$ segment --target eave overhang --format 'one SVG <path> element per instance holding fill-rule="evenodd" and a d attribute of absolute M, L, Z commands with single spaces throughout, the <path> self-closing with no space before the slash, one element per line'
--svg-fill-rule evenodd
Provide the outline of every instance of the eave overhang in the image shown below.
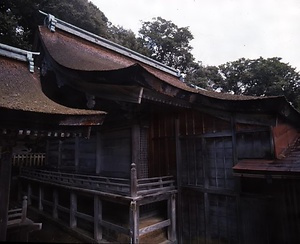
<path fill-rule="evenodd" d="M 32 72 L 29 71 L 25 61 L 14 56 L 14 48 L 10 48 L 7 55 L 0 55 L 0 113 L 1 114 L 0 125 L 11 127 L 11 125 L 15 123 L 22 127 L 25 123 L 32 127 L 36 126 L 40 127 L 45 126 L 93 126 L 102 124 L 106 113 L 102 111 L 97 111 L 78 109 L 69 108 L 56 103 L 48 98 L 42 91 L 38 71 Z M 0 45 L 0 54 L 2 53 L 1 49 Z"/>
<path fill-rule="evenodd" d="M 114 89 L 112 97 L 114 99 L 120 94 L 120 100 L 127 101 L 140 102 L 151 99 L 158 102 L 160 96 L 164 97 L 161 101 L 170 100 L 169 104 L 179 104 L 177 101 L 181 100 L 185 107 L 191 107 L 197 109 L 213 109 L 227 113 L 252 114 L 258 114 L 272 116 L 275 118 L 280 115 L 296 125 L 300 119 L 300 114 L 288 102 L 285 97 L 280 96 L 276 97 L 264 97 L 246 96 L 227 94 L 201 89 L 196 89 L 188 86 L 180 80 L 180 76 L 173 70 L 166 71 L 164 65 L 159 66 L 152 60 L 139 54 L 138 57 L 131 50 L 126 49 L 127 54 L 120 51 L 123 47 L 80 29 L 60 20 L 55 19 L 55 28 L 49 30 L 45 27 L 39 27 L 40 39 L 46 56 L 55 67 L 55 71 L 64 77 L 70 85 L 79 90 L 87 91 L 87 93 L 94 92 L 94 95 L 105 98 L 106 92 L 111 89 Z M 118 86 L 122 87 L 127 87 L 128 92 L 118 91 Z"/>

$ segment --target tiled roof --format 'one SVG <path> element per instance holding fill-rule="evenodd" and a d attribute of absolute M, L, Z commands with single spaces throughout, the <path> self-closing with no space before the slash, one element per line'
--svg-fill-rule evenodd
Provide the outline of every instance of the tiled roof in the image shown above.
<path fill-rule="evenodd" d="M 31 112 L 52 114 L 69 115 L 104 115 L 106 112 L 68 108 L 56 103 L 48 98 L 42 91 L 38 72 L 30 73 L 28 69 L 28 65 L 24 62 L 9 58 L 0 56 L 0 107 L 5 109 L 25 111 Z"/>
<path fill-rule="evenodd" d="M 272 160 L 265 160 L 245 159 L 238 162 L 233 168 L 234 172 L 239 176 L 249 176 L 256 177 L 260 175 L 268 175 L 272 174 L 272 176 L 281 175 L 298 174 L 296 175 L 300 176 L 300 137 L 293 147 L 291 147 L 284 157 L 280 159 Z"/>
<path fill-rule="evenodd" d="M 46 26 L 40 26 L 39 31 L 41 39 L 47 50 L 53 59 L 60 65 L 73 70 L 84 71 L 114 71 L 129 68 L 136 65 L 140 66 L 147 72 L 165 83 L 185 91 L 209 97 L 224 100 L 259 100 L 269 98 L 269 97 L 246 96 L 242 95 L 235 95 L 204 90 L 205 89 L 196 89 L 188 86 L 177 77 L 171 74 L 121 54 L 102 46 L 88 41 L 80 37 L 58 29 L 54 32 L 51 32 Z"/>

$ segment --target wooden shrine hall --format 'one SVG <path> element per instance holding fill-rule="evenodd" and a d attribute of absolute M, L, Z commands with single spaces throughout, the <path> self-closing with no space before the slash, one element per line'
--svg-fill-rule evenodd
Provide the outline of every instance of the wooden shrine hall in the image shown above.
<path fill-rule="evenodd" d="M 1 176 L 10 170 L 10 161 L 17 174 L 19 196 L 27 195 L 29 206 L 92 242 L 156 243 L 294 243 L 300 240 L 299 233 L 300 219 L 299 208 L 300 194 L 298 141 L 299 137 L 300 113 L 283 97 L 265 97 L 237 96 L 192 88 L 186 85 L 180 73 L 176 70 L 42 12 L 46 16 L 44 26 L 39 26 L 34 51 L 25 53 L 35 55 L 35 72 L 31 73 L 24 63 L 6 55 L 1 56 L 1 88 L 10 90 L 1 100 L 1 113 L 8 115 L 1 117 L 1 149 L 8 148 L 11 153 L 1 158 Z M 1 194 L 5 194 L 6 200 L 0 202 L 8 207 L 9 178 L 7 174 L 5 180 L 1 178 Z M 33 163 L 35 157 L 42 154 L 42 163 Z M 14 49 L 6 46 L 6 52 L 15 53 Z M 6 218 L 7 212 L 1 210 L 1 218 Z M 21 145 L 25 151 L 14 153 Z M 7 227 L 1 225 L 2 231 Z"/>

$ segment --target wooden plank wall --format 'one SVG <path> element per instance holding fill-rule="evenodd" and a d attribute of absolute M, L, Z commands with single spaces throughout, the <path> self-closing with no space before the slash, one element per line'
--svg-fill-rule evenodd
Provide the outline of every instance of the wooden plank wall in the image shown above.
<path fill-rule="evenodd" d="M 238 199 L 235 193 L 236 187 L 235 180 L 232 173 L 233 158 L 232 126 L 231 121 L 221 120 L 213 116 L 195 111 L 185 111 L 179 115 L 179 135 L 180 153 L 181 157 L 180 162 L 180 186 L 179 220 L 180 225 L 179 238 L 182 243 L 221 243 L 225 242 L 234 243 L 239 243 L 238 224 Z"/>
<path fill-rule="evenodd" d="M 96 136 L 92 136 L 90 139 L 80 138 L 70 138 L 62 140 L 49 140 L 48 143 L 46 156 L 47 160 L 47 165 L 54 168 L 61 169 L 67 171 L 77 172 L 95 173 L 96 167 Z"/>
<path fill-rule="evenodd" d="M 176 176 L 176 153 L 175 130 L 175 115 L 171 113 L 165 113 L 158 113 L 153 115 L 150 125 L 149 148 L 149 177 L 163 176 L 167 175 L 171 175 Z"/>

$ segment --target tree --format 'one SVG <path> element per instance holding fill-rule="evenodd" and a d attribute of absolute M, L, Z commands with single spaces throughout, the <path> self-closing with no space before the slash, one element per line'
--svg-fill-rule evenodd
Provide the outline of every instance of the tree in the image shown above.
<path fill-rule="evenodd" d="M 104 14 L 93 4 L 87 0 L 13 0 L 15 1 L 7 0 L 2 0 L 0 4 L 0 42 L 22 48 L 29 49 L 33 42 L 37 25 L 42 24 L 44 16 L 39 14 L 38 10 L 41 10 L 45 12 L 50 13 L 56 17 L 91 32 L 104 37 L 108 37 L 108 20 Z"/>
<path fill-rule="evenodd" d="M 178 69 L 182 72 L 186 72 L 190 64 L 193 62 L 194 58 L 191 52 L 192 48 L 189 43 L 193 38 L 193 36 L 187 27 L 180 28 L 175 24 L 160 17 L 152 18 L 152 22 L 148 21 L 142 23 L 142 27 L 139 31 L 139 39 L 143 46 L 149 50 L 149 56 L 156 60 L 165 64 L 171 67 Z"/>
<path fill-rule="evenodd" d="M 228 62 L 225 64 L 219 66 L 219 71 L 223 79 L 216 81 L 213 85 L 214 89 L 218 89 L 224 92 L 229 92 L 235 94 L 239 94 L 259 96 L 272 96 L 283 95 L 296 107 L 300 107 L 300 74 L 292 67 L 289 64 L 281 62 L 281 58 L 277 57 L 269 58 L 265 59 L 261 57 L 257 59 L 245 59 L 243 58 L 233 62 Z"/>
<path fill-rule="evenodd" d="M 121 26 L 116 26 L 109 23 L 108 28 L 109 35 L 109 39 L 114 42 L 130 49 L 145 55 L 149 55 L 148 52 L 148 50 L 144 47 L 142 45 L 137 39 L 133 31 L 132 30 L 128 30 L 124 28 Z"/>
<path fill-rule="evenodd" d="M 189 67 L 186 78 L 186 83 L 191 86 L 194 86 L 206 89 L 211 90 L 213 89 L 213 85 L 217 83 L 217 84 L 222 83 L 223 79 L 221 75 L 217 66 L 205 66 L 201 64 L 201 62 L 196 63 L 194 62 L 189 65 Z"/>

